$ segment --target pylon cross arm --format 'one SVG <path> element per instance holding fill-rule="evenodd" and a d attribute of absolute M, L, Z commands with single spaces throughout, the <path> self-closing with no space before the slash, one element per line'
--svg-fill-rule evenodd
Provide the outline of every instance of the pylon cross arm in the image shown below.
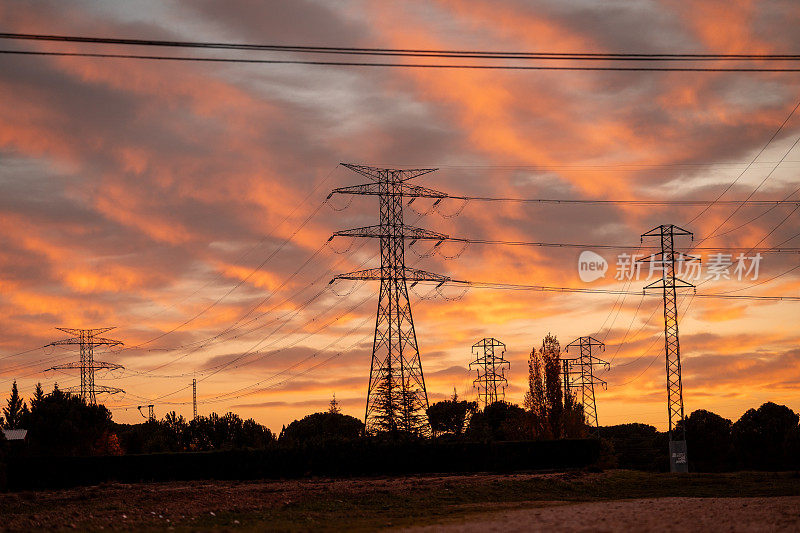
<path fill-rule="evenodd" d="M 113 363 L 98 361 L 94 361 L 94 363 L 90 366 L 96 370 L 104 369 L 115 370 L 121 369 L 125 368 L 121 365 Z"/>
<path fill-rule="evenodd" d="M 641 237 L 659 237 L 663 235 L 671 233 L 673 235 L 678 236 L 682 236 L 686 235 L 693 236 L 693 233 L 689 231 L 674 225 L 661 225 L 663 226 L 658 226 L 647 232 L 642 234 Z M 666 229 L 671 227 L 671 230 Z"/>
<path fill-rule="evenodd" d="M 77 336 L 86 335 L 87 337 L 91 337 L 95 335 L 105 333 L 116 328 L 114 327 L 108 327 L 92 329 L 88 329 L 84 330 L 73 328 L 58 327 L 54 328 L 69 334 Z"/>
<path fill-rule="evenodd" d="M 406 281 L 410 281 L 414 283 L 421 282 L 437 282 L 441 284 L 451 280 L 448 276 L 433 273 L 417 269 L 405 267 L 400 276 L 391 275 L 392 279 Z M 340 280 L 380 280 L 384 279 L 383 273 L 381 268 L 371 268 L 337 275 L 332 279 L 330 283 Z"/>
<path fill-rule="evenodd" d="M 414 185 L 403 183 L 400 192 L 402 196 L 416 198 L 422 197 L 423 198 L 435 198 L 440 199 L 447 198 L 450 196 L 443 192 L 431 188 Z"/>
<path fill-rule="evenodd" d="M 341 165 L 370 179 L 377 181 L 381 180 L 383 175 L 389 173 L 395 176 L 395 181 L 404 181 L 418 177 L 438 170 L 437 168 L 411 169 L 400 169 L 380 168 L 354 164 L 341 163 Z"/>
<path fill-rule="evenodd" d="M 447 193 L 423 186 L 413 185 L 404 182 L 400 183 L 396 189 L 389 192 L 382 190 L 378 182 L 335 188 L 329 194 L 327 199 L 329 199 L 335 194 L 370 195 L 379 195 L 399 197 L 418 198 L 434 198 L 439 200 L 451 197 Z"/>
<path fill-rule="evenodd" d="M 69 339 L 65 339 L 57 341 L 53 341 L 46 346 L 52 346 L 71 345 L 80 344 L 81 340 L 78 338 L 71 338 Z"/>
<path fill-rule="evenodd" d="M 376 195 L 380 194 L 379 183 L 367 183 L 369 184 L 364 184 L 342 187 L 334 189 L 328 195 L 327 199 L 330 199 L 335 194 L 345 194 L 368 195 Z"/>
<path fill-rule="evenodd" d="M 101 385 L 94 385 L 93 392 L 96 393 L 106 393 L 110 394 L 125 393 L 124 390 L 119 388 Z M 73 386 L 62 389 L 64 393 L 77 394 L 81 393 L 81 386 Z"/>
<path fill-rule="evenodd" d="M 695 288 L 695 285 L 692 284 L 678 278 L 670 278 L 670 284 L 666 285 L 666 288 L 674 288 L 678 289 L 683 288 Z M 642 288 L 645 291 L 649 289 L 664 289 L 665 287 L 664 280 L 660 278 Z"/>
<path fill-rule="evenodd" d="M 338 236 L 347 237 L 381 238 L 398 237 L 413 240 L 437 240 L 441 241 L 449 239 L 448 235 L 433 231 L 405 224 L 399 228 L 400 234 L 387 233 L 387 229 L 379 225 L 375 225 L 339 231 L 335 232 L 329 239 L 329 241 Z"/>
<path fill-rule="evenodd" d="M 125 344 L 121 341 L 104 338 L 93 338 L 89 343 L 95 346 L 101 345 L 110 346 L 122 345 Z"/>
<path fill-rule="evenodd" d="M 77 362 L 68 362 L 70 363 L 66 363 L 59 365 L 54 366 L 48 369 L 49 370 L 57 370 L 74 369 L 78 369 L 82 368 L 82 367 L 81 363 Z"/>

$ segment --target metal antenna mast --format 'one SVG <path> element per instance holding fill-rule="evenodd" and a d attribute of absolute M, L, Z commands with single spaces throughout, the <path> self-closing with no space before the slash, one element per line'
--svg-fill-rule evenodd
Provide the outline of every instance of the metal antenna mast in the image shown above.
<path fill-rule="evenodd" d="M 380 223 L 376 225 L 337 232 L 331 238 L 338 236 L 378 238 L 380 243 L 381 268 L 372 268 L 338 275 L 331 280 L 380 280 L 380 286 L 365 417 L 365 429 L 369 434 L 381 431 L 405 431 L 415 433 L 429 433 L 429 427 L 426 416 L 428 400 L 406 282 L 435 282 L 440 285 L 451 279 L 445 276 L 404 266 L 405 239 L 413 241 L 422 239 L 442 241 L 448 236 L 405 224 L 403 220 L 403 198 L 446 198 L 445 193 L 407 183 L 411 179 L 430 173 L 437 169 L 411 169 L 403 170 L 344 164 L 342 165 L 370 179 L 371 183 L 339 188 L 332 191 L 328 198 L 335 194 L 374 195 L 379 197 Z"/>
<path fill-rule="evenodd" d="M 95 370 L 105 369 L 116 370 L 124 367 L 117 364 L 99 361 L 94 361 L 93 350 L 95 346 L 113 346 L 122 345 L 123 342 L 96 336 L 116 328 L 112 327 L 93 329 L 60 328 L 55 328 L 74 336 L 70 338 L 50 343 L 48 346 L 78 345 L 80 349 L 80 361 L 54 366 L 47 370 L 80 369 L 81 382 L 79 387 L 70 387 L 63 390 L 69 393 L 79 393 L 87 404 L 96 405 L 96 394 L 101 393 L 116 394 L 124 391 L 120 388 L 99 385 L 95 385 Z"/>
<path fill-rule="evenodd" d="M 663 295 L 666 367 L 667 383 L 667 403 L 668 409 L 670 466 L 672 472 L 688 472 L 688 460 L 685 436 L 684 423 L 678 427 L 678 422 L 684 419 L 684 409 L 682 393 L 681 368 L 676 288 L 694 288 L 694 285 L 675 277 L 676 255 L 674 249 L 674 236 L 694 236 L 691 232 L 673 225 L 661 225 L 641 235 L 642 242 L 645 237 L 659 237 L 662 251 L 640 261 L 660 263 L 662 278 L 644 287 L 645 291 L 649 289 L 661 289 Z M 700 259 L 682 255 L 677 260 Z"/>
<path fill-rule="evenodd" d="M 196 378 L 193 378 L 192 388 L 193 392 L 193 420 L 197 420 L 197 383 Z"/>
<path fill-rule="evenodd" d="M 571 348 L 579 350 L 579 357 L 571 359 L 562 359 L 564 377 L 565 395 L 571 394 L 573 388 L 578 391 L 575 397 L 582 404 L 587 425 L 594 428 L 599 435 L 599 427 L 597 415 L 594 385 L 599 385 L 606 389 L 608 383 L 594 375 L 594 366 L 601 366 L 608 369 L 609 363 L 595 356 L 593 352 L 597 349 L 604 351 L 605 347 L 604 343 L 592 337 L 588 336 L 578 338 L 565 347 L 568 353 Z"/>
<path fill-rule="evenodd" d="M 478 400 L 483 403 L 484 408 L 498 401 L 504 400 L 505 395 L 504 390 L 508 380 L 504 377 L 505 368 L 510 368 L 510 362 L 504 359 L 504 355 L 506 348 L 505 344 L 494 338 L 484 338 L 472 345 L 472 352 L 477 358 L 468 365 L 471 370 L 475 365 L 477 372 L 477 377 L 473 382 L 474 386 L 478 391 Z"/>

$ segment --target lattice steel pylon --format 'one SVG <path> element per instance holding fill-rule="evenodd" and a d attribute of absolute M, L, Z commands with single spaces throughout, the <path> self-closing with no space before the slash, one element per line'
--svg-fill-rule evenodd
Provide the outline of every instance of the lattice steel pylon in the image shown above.
<path fill-rule="evenodd" d="M 155 422 L 154 405 L 152 404 L 145 405 L 147 406 L 141 405 L 137 406 L 137 409 L 143 417 L 145 417 L 148 422 Z M 147 407 L 148 409 L 148 414 L 146 418 L 144 414 L 142 411 L 142 407 Z"/>
<path fill-rule="evenodd" d="M 345 164 L 342 165 L 370 179 L 371 183 L 339 188 L 332 191 L 328 198 L 335 194 L 372 195 L 379 196 L 380 224 L 335 233 L 331 238 L 338 236 L 378 238 L 380 243 L 380 268 L 374 268 L 337 275 L 331 280 L 380 280 L 380 286 L 365 416 L 365 430 L 368 434 L 383 431 L 399 431 L 428 434 L 430 430 L 426 413 L 428 401 L 423 372 L 408 293 L 407 282 L 435 282 L 441 285 L 451 278 L 405 266 L 405 240 L 445 240 L 446 235 L 404 224 L 403 218 L 403 198 L 443 198 L 448 196 L 441 192 L 407 183 L 412 179 L 438 169 L 410 169 L 404 170 Z"/>
<path fill-rule="evenodd" d="M 484 338 L 472 345 L 472 352 L 477 358 L 469 364 L 470 371 L 475 365 L 477 373 L 477 377 L 473 382 L 474 387 L 478 390 L 478 400 L 483 403 L 484 408 L 493 403 L 504 400 L 507 381 L 504 374 L 506 368 L 510 368 L 510 362 L 503 357 L 506 349 L 505 344 L 494 338 Z"/>
<path fill-rule="evenodd" d="M 599 428 L 596 405 L 595 390 L 595 385 L 600 385 L 603 389 L 607 389 L 607 382 L 594 375 L 594 367 L 599 366 L 609 369 L 610 364 L 594 355 L 595 350 L 605 351 L 604 343 L 589 336 L 578 338 L 566 346 L 565 350 L 569 352 L 570 348 L 579 350 L 578 357 L 570 359 L 562 359 L 565 397 L 572 394 L 573 389 L 578 391 L 574 398 L 582 403 L 586 425 L 593 427 L 599 436 Z"/>
<path fill-rule="evenodd" d="M 77 393 L 90 405 L 96 405 L 96 394 L 101 393 L 116 394 L 124 391 L 118 388 L 95 384 L 95 370 L 106 369 L 114 370 L 124 368 L 121 365 L 94 360 L 93 348 L 97 346 L 113 346 L 122 345 L 123 342 L 96 336 L 116 328 L 108 327 L 107 328 L 89 329 L 55 328 L 74 336 L 74 337 L 50 343 L 48 346 L 79 345 L 80 357 L 79 362 L 72 362 L 52 367 L 48 370 L 80 369 L 80 386 L 65 388 L 64 392 Z"/>
<path fill-rule="evenodd" d="M 192 386 L 193 396 L 193 420 L 197 420 L 197 383 L 196 378 L 193 378 Z"/>
<path fill-rule="evenodd" d="M 664 317 L 666 373 L 667 381 L 667 400 L 669 427 L 669 443 L 670 467 L 672 472 L 688 472 L 688 458 L 686 445 L 684 423 L 678 427 L 678 422 L 684 420 L 679 334 L 678 327 L 677 288 L 695 288 L 692 284 L 677 278 L 675 274 L 676 254 L 674 250 L 674 241 L 676 236 L 694 236 L 689 231 L 673 225 L 661 225 L 641 235 L 642 242 L 645 237 L 656 237 L 660 239 L 661 251 L 639 261 L 660 263 L 662 275 L 660 279 L 644 287 L 645 291 L 652 289 L 661 289 L 663 295 Z M 698 259 L 681 254 L 677 260 Z"/>

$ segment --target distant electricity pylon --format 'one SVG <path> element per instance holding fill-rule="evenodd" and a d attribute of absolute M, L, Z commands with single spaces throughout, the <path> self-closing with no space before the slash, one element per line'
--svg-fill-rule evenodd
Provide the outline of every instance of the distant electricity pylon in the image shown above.
<path fill-rule="evenodd" d="M 594 375 L 594 369 L 597 365 L 609 369 L 609 363 L 595 356 L 593 352 L 598 349 L 604 352 L 605 348 L 604 343 L 592 337 L 580 337 L 569 344 L 565 348 L 568 353 L 571 348 L 579 350 L 578 358 L 562 359 L 565 395 L 571 395 L 582 404 L 585 418 L 587 425 L 594 428 L 599 435 L 599 425 L 598 421 L 594 386 L 599 385 L 606 389 L 608 383 Z M 571 394 L 573 390 L 577 391 L 575 395 Z"/>
<path fill-rule="evenodd" d="M 676 288 L 694 288 L 694 285 L 675 277 L 676 254 L 674 250 L 674 236 L 694 236 L 691 232 L 673 225 L 661 225 L 641 235 L 642 242 L 645 237 L 659 237 L 662 251 L 640 261 L 660 263 L 662 275 L 660 279 L 644 287 L 645 291 L 649 289 L 661 289 L 663 294 L 666 370 L 667 380 L 667 399 L 669 426 L 669 442 L 670 464 L 671 472 L 688 472 L 688 458 L 686 445 L 684 424 L 677 424 L 684 419 L 684 409 L 682 393 L 681 368 Z M 682 255 L 676 260 L 698 259 Z"/>
<path fill-rule="evenodd" d="M 193 378 L 192 388 L 193 392 L 193 420 L 196 420 L 198 415 L 197 410 L 197 383 L 196 378 Z"/>
<path fill-rule="evenodd" d="M 437 169 L 411 169 L 403 170 L 344 164 L 342 165 L 370 179 L 371 183 L 339 188 L 332 191 L 328 198 L 335 193 L 378 196 L 380 217 L 379 224 L 335 233 L 331 238 L 338 236 L 378 238 L 380 245 L 380 268 L 374 268 L 337 275 L 331 280 L 380 280 L 380 286 L 365 417 L 365 430 L 369 433 L 381 431 L 403 431 L 415 433 L 429 433 L 426 412 L 428 402 L 421 362 L 408 294 L 407 282 L 416 283 L 426 281 L 442 284 L 448 281 L 448 277 L 404 266 L 405 240 L 445 240 L 448 236 L 405 224 L 403 218 L 403 198 L 443 198 L 448 196 L 441 192 L 407 183 L 411 179 L 432 172 Z"/>
<path fill-rule="evenodd" d="M 470 371 L 475 365 L 477 372 L 477 378 L 473 381 L 474 387 L 478 389 L 478 400 L 483 404 L 484 408 L 498 401 L 504 400 L 505 396 L 504 390 L 507 383 L 504 373 L 506 368 L 510 368 L 510 362 L 503 357 L 506 349 L 505 344 L 494 338 L 484 338 L 472 345 L 472 353 L 477 358 L 469 364 Z"/>
<path fill-rule="evenodd" d="M 80 369 L 80 386 L 65 388 L 64 392 L 77 393 L 90 405 L 96 405 L 96 394 L 101 393 L 116 394 L 124 391 L 120 388 L 99 385 L 95 385 L 95 370 L 106 369 L 114 370 L 123 368 L 121 365 L 94 360 L 93 348 L 97 346 L 113 346 L 122 345 L 123 342 L 96 336 L 114 329 L 112 328 L 86 329 L 55 328 L 74 336 L 70 338 L 50 343 L 48 346 L 78 345 L 80 350 L 80 362 L 72 362 L 52 367 L 48 370 Z"/>
<path fill-rule="evenodd" d="M 142 411 L 142 407 L 147 407 L 148 409 L 148 416 L 145 418 L 150 422 L 154 422 L 155 420 L 154 407 L 153 403 L 148 405 L 144 406 L 143 405 L 137 406 L 137 408 L 144 418 L 145 417 L 144 413 Z"/>

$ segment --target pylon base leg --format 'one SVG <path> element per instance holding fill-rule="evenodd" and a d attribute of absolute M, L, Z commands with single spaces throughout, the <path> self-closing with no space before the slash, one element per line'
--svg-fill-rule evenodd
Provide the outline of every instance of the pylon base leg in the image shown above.
<path fill-rule="evenodd" d="M 688 473 L 688 461 L 686 441 L 684 440 L 670 440 L 669 444 L 670 466 L 670 471 L 673 473 Z"/>

